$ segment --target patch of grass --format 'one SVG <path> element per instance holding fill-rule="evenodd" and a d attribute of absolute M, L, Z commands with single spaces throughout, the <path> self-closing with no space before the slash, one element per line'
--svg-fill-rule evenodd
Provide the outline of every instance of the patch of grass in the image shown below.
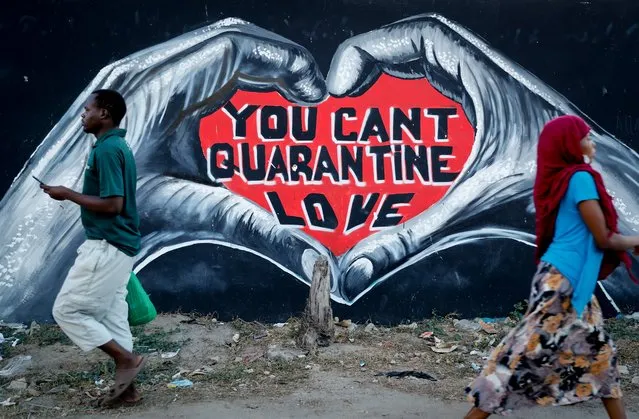
<path fill-rule="evenodd" d="M 0 354 L 4 358 L 10 358 L 15 355 L 15 349 L 12 345 L 14 340 L 5 340 L 0 344 Z M 7 339 L 13 337 L 13 331 L 8 328 L 0 328 L 0 332 L 3 335 L 4 339 Z"/>
<path fill-rule="evenodd" d="M 96 363 L 92 363 L 88 370 L 78 371 L 64 371 L 53 375 L 49 374 L 41 380 L 35 379 L 39 384 L 39 390 L 45 392 L 57 387 L 65 385 L 75 389 L 91 389 L 95 388 L 95 381 L 101 379 L 112 380 L 115 375 L 115 363 L 111 360 L 105 360 Z M 152 385 L 169 382 L 175 368 L 171 363 L 148 363 L 136 378 L 136 381 L 141 384 L 148 384 Z"/>
<path fill-rule="evenodd" d="M 353 330 L 348 330 L 344 332 L 344 334 L 340 336 L 341 338 L 341 342 L 345 343 L 347 338 L 353 339 L 361 343 L 367 342 L 370 343 L 374 341 L 378 340 L 379 331 L 371 333 L 366 331 L 365 329 L 368 323 L 364 323 Z M 337 338 L 333 340 L 336 342 L 340 341 Z"/>
<path fill-rule="evenodd" d="M 528 300 L 523 300 L 513 305 L 514 310 L 507 316 L 517 321 L 520 321 L 528 308 Z"/>
<path fill-rule="evenodd" d="M 448 332 L 446 331 L 444 326 L 453 318 L 457 315 L 453 314 L 444 316 L 439 315 L 434 309 L 431 317 L 422 321 L 418 323 L 419 327 L 417 330 L 419 334 L 425 331 L 433 332 L 435 336 L 440 337 L 448 336 Z"/>
<path fill-rule="evenodd" d="M 28 344 L 34 344 L 40 346 L 47 346 L 59 343 L 63 345 L 72 345 L 71 341 L 57 325 L 51 324 L 43 324 L 35 329 L 30 329 L 29 334 L 26 334 L 23 343 Z"/>
<path fill-rule="evenodd" d="M 113 377 L 116 365 L 110 360 L 105 360 L 97 363 L 93 363 L 88 370 L 76 371 L 62 371 L 55 373 L 46 373 L 41 376 L 34 377 L 34 381 L 37 383 L 39 392 L 47 392 L 55 388 L 62 386 L 67 386 L 74 389 L 87 388 L 92 388 L 95 386 L 94 382 L 101 377 Z"/>
<path fill-rule="evenodd" d="M 242 337 L 251 337 L 255 334 L 267 329 L 266 326 L 256 321 L 248 322 L 238 318 L 229 323 L 240 335 Z"/>
<path fill-rule="evenodd" d="M 175 366 L 169 362 L 167 363 L 148 363 L 136 378 L 136 379 L 140 384 L 155 385 L 160 383 L 164 384 L 170 382 L 172 375 L 176 373 Z"/>
<path fill-rule="evenodd" d="M 285 330 L 286 330 L 287 337 L 290 339 L 296 340 L 300 333 L 301 324 L 301 320 L 298 318 L 289 318 L 291 319 L 287 320 L 288 325 L 287 325 Z"/>
<path fill-rule="evenodd" d="M 605 325 L 606 329 L 610 334 L 613 340 L 625 339 L 635 341 L 639 341 L 639 321 L 632 319 L 620 318 L 622 319 L 610 319 L 606 320 Z"/>
<path fill-rule="evenodd" d="M 171 336 L 180 330 L 176 328 L 176 329 L 170 331 L 154 330 L 149 333 L 145 332 L 144 326 L 140 326 L 132 328 L 132 333 L 135 338 L 134 343 L 134 351 L 138 353 L 148 353 L 156 351 L 163 352 L 171 352 L 176 351 L 188 341 L 188 339 L 176 341 Z"/>
<path fill-rule="evenodd" d="M 232 383 L 243 379 L 253 374 L 247 372 L 248 367 L 247 367 L 242 364 L 231 364 L 211 374 L 210 377 L 213 381 L 220 383 Z"/>
<path fill-rule="evenodd" d="M 3 342 L 0 346 L 0 353 L 5 358 L 9 358 L 17 354 L 17 349 L 22 345 L 35 345 L 40 347 L 52 345 L 58 343 L 62 345 L 74 345 L 71 341 L 57 325 L 49 324 L 41 324 L 38 328 L 24 332 L 15 333 L 15 331 L 6 327 L 0 327 L 0 332 L 4 335 L 5 339 L 14 336 L 20 339 L 18 347 L 12 347 L 13 340 Z M 132 327 L 132 335 L 136 338 L 134 342 L 134 350 L 139 353 L 147 353 L 155 351 L 166 352 L 171 351 L 175 351 L 185 344 L 188 340 L 179 340 L 172 339 L 172 335 L 179 331 L 177 328 L 170 331 L 155 330 L 146 334 L 144 326 Z"/>
<path fill-rule="evenodd" d="M 58 385 L 65 384 L 73 388 L 76 388 L 85 385 L 93 386 L 95 381 L 103 377 L 114 377 L 115 365 L 112 361 L 105 361 L 98 364 L 94 364 L 89 371 L 73 371 L 58 375 L 57 378 Z"/>
<path fill-rule="evenodd" d="M 22 345 L 35 345 L 40 347 L 47 346 L 57 343 L 64 345 L 73 345 L 70 340 L 57 325 L 51 324 L 43 324 L 34 329 L 24 330 L 17 330 L 7 327 L 0 327 L 0 333 L 6 338 L 4 342 L 0 344 L 0 354 L 5 358 L 10 358 L 19 354 Z M 16 347 L 12 346 L 16 338 L 20 340 Z"/>
<path fill-rule="evenodd" d="M 308 379 L 310 372 L 309 370 L 305 369 L 304 365 L 309 359 L 303 361 L 297 360 L 291 362 L 277 361 L 263 361 L 257 366 L 256 370 L 262 374 L 267 370 L 276 377 L 275 379 L 278 384 L 285 384 L 292 383 Z M 264 376 L 268 380 L 272 379 Z"/>

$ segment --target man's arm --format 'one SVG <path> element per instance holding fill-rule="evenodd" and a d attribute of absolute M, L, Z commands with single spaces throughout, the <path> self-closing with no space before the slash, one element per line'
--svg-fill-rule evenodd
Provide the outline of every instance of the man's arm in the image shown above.
<path fill-rule="evenodd" d="M 123 206 L 123 197 L 119 196 L 115 196 L 104 198 L 82 194 L 62 186 L 50 186 L 42 184 L 41 187 L 51 198 L 61 201 L 68 200 L 73 202 L 91 211 L 107 214 L 116 215 L 121 213 Z"/>
<path fill-rule="evenodd" d="M 99 196 L 82 194 L 62 186 L 53 187 L 46 185 L 41 185 L 41 187 L 48 195 L 57 200 L 69 200 L 88 210 L 108 215 L 117 215 L 121 213 L 123 209 L 124 195 L 123 158 L 121 150 L 116 146 L 103 146 L 100 150 L 96 150 L 95 159 L 94 161 L 97 172 L 99 188 Z"/>

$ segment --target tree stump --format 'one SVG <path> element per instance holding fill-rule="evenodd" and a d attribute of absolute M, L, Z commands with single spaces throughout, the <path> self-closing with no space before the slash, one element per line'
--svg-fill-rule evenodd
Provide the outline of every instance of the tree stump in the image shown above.
<path fill-rule="evenodd" d="M 328 261 L 323 255 L 314 264 L 312 280 L 310 292 L 300 330 L 300 345 L 307 349 L 313 349 L 319 346 L 328 346 L 334 335 L 334 324 L 330 296 L 330 271 Z"/>

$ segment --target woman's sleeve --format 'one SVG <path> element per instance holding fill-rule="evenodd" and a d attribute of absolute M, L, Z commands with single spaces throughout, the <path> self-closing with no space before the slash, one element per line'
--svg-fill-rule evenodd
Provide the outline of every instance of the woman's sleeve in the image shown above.
<path fill-rule="evenodd" d="M 568 192 L 574 203 L 576 205 L 585 200 L 598 200 L 599 196 L 593 176 L 589 172 L 581 171 L 575 173 L 570 180 Z"/>

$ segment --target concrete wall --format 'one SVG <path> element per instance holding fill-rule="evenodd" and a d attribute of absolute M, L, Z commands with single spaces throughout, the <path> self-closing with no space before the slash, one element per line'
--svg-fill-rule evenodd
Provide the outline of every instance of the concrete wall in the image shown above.
<path fill-rule="evenodd" d="M 79 130 L 80 107 L 91 90 L 103 87 L 119 89 L 128 101 L 129 112 L 123 124 L 139 165 L 138 199 L 144 246 L 134 268 L 160 310 L 193 310 L 272 321 L 285 319 L 303 309 L 314 260 L 321 255 L 329 257 L 333 276 L 332 291 L 337 316 L 394 322 L 454 311 L 464 315 L 504 315 L 526 297 L 533 270 L 534 217 L 531 199 L 537 134 L 549 118 L 566 113 L 582 115 L 591 124 L 598 147 L 598 166 L 616 199 L 622 230 L 631 233 L 639 224 L 637 199 L 639 106 L 636 81 L 639 38 L 639 7 L 630 1 L 549 2 L 545 1 L 372 1 L 345 0 L 308 2 L 240 1 L 225 6 L 212 1 L 182 2 L 157 1 L 138 7 L 122 0 L 93 6 L 81 1 L 39 1 L 10 6 L 0 19 L 4 61 L 0 64 L 1 101 L 0 186 L 4 194 L 0 209 L 0 317 L 9 320 L 49 319 L 52 302 L 84 236 L 74 204 L 49 202 L 30 176 L 79 189 L 90 139 Z M 638 291 L 621 269 L 596 291 L 608 313 L 636 311 Z"/>

